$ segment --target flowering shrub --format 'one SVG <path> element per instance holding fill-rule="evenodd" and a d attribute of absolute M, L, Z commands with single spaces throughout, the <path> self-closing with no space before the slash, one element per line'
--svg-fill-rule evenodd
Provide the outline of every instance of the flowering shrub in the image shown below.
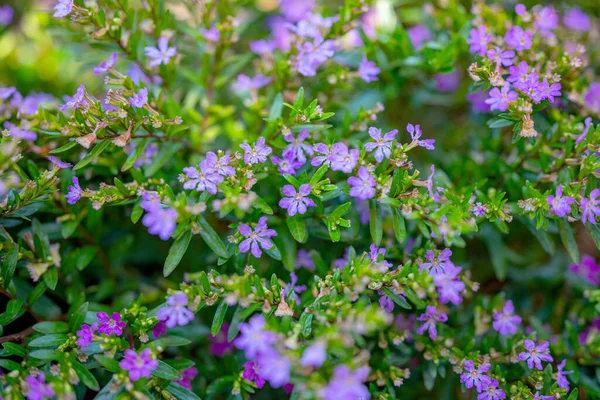
<path fill-rule="evenodd" d="M 53 0 L 46 13 L 35 13 L 47 5 L 19 3 L 0 7 L 1 56 L 0 119 L 1 126 L 0 285 L 4 312 L 0 314 L 0 385 L 3 399 L 216 399 L 275 398 L 343 400 L 432 398 L 493 399 L 600 399 L 600 128 L 600 80 L 597 76 L 599 26 L 593 1 L 588 8 L 475 2 L 470 9 L 453 0 L 415 6 L 405 2 L 357 0 L 201 1 Z M 32 55 L 30 49 L 54 38 L 55 45 Z"/>

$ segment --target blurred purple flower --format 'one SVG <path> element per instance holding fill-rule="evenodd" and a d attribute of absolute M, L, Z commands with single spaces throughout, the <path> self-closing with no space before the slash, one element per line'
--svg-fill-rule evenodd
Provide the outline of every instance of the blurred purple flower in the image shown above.
<path fill-rule="evenodd" d="M 467 42 L 470 46 L 469 52 L 476 53 L 483 57 L 486 54 L 489 44 L 492 38 L 492 34 L 487 33 L 487 28 L 484 26 L 480 26 L 476 29 L 471 29 L 469 38 L 468 38 Z"/>
<path fill-rule="evenodd" d="M 305 249 L 302 248 L 297 250 L 295 268 L 299 268 L 303 267 L 308 269 L 315 270 L 315 265 L 311 253 Z"/>
<path fill-rule="evenodd" d="M 72 164 L 67 162 L 63 162 L 63 161 L 54 156 L 48 156 L 47 159 L 53 164 L 60 168 L 70 168 L 73 166 Z"/>
<path fill-rule="evenodd" d="M 556 195 L 550 195 L 546 197 L 547 202 L 550 207 L 555 214 L 560 217 L 564 217 L 571 213 L 571 205 L 575 202 L 574 198 L 567 196 L 563 196 L 563 185 L 559 185 L 556 189 Z"/>
<path fill-rule="evenodd" d="M 363 54 L 361 62 L 359 66 L 359 75 L 362 80 L 366 82 L 378 81 L 378 74 L 380 73 L 380 69 L 376 65 L 376 63 L 368 60 L 366 54 Z"/>
<path fill-rule="evenodd" d="M 594 258 L 589 255 L 583 255 L 581 259 L 579 264 L 571 264 L 568 269 L 575 274 L 586 280 L 592 284 L 596 286 L 600 285 L 600 264 L 596 263 Z"/>
<path fill-rule="evenodd" d="M 262 377 L 269 382 L 273 388 L 279 388 L 290 382 L 290 376 L 291 364 L 288 358 L 278 353 L 272 349 L 265 352 L 261 352 L 257 354 L 256 361 Z"/>
<path fill-rule="evenodd" d="M 171 208 L 154 207 L 147 211 L 142 220 L 143 225 L 147 227 L 150 234 L 154 235 L 158 235 L 161 240 L 168 240 L 171 236 L 176 227 L 176 222 L 178 215 L 177 211 Z"/>
<path fill-rule="evenodd" d="M 408 34 L 412 44 L 415 49 L 418 50 L 422 47 L 424 42 L 431 40 L 433 38 L 429 30 L 426 25 L 422 24 L 418 24 L 406 30 Z"/>
<path fill-rule="evenodd" d="M 284 136 L 284 140 L 289 143 L 283 151 L 282 153 L 285 158 L 289 160 L 297 160 L 303 163 L 305 163 L 307 159 L 307 155 L 312 156 L 314 152 L 312 147 L 308 144 L 305 144 L 304 141 L 310 137 L 310 131 L 306 128 L 299 132 L 297 137 L 294 137 L 291 133 Z"/>
<path fill-rule="evenodd" d="M 191 382 L 198 374 L 198 369 L 194 367 L 190 367 L 185 369 L 181 372 L 182 379 L 178 380 L 173 381 L 175 382 L 191 391 L 192 388 Z"/>
<path fill-rule="evenodd" d="M 54 12 L 53 17 L 58 18 L 62 18 L 66 16 L 72 12 L 74 4 L 74 0 L 58 0 L 57 4 L 54 7 Z"/>
<path fill-rule="evenodd" d="M 316 76 L 316 69 L 330 58 L 334 56 L 335 52 L 335 42 L 332 40 L 323 40 L 320 36 L 312 42 L 305 42 L 302 44 L 298 43 L 297 47 L 298 49 L 298 53 L 296 59 L 296 68 L 299 74 L 305 76 Z"/>
<path fill-rule="evenodd" d="M 156 47 L 149 46 L 145 48 L 145 55 L 152 60 L 147 64 L 152 67 L 154 66 L 158 66 L 162 64 L 166 65 L 170 63 L 171 58 L 176 55 L 176 47 L 169 47 L 168 43 L 169 39 L 163 36 L 158 39 L 158 46 Z"/>
<path fill-rule="evenodd" d="M 595 189 L 590 192 L 589 198 L 588 198 L 582 196 L 580 204 L 580 208 L 582 213 L 582 221 L 585 225 L 585 223 L 596 224 L 596 217 L 600 217 L 600 189 Z"/>
<path fill-rule="evenodd" d="M 13 8 L 9 5 L 3 5 L 5 6 L 0 6 L 0 26 L 5 26 L 9 25 L 12 21 L 14 16 L 14 12 Z"/>
<path fill-rule="evenodd" d="M 407 132 L 411 135 L 411 139 L 414 143 L 416 141 L 417 146 L 422 147 L 428 150 L 435 150 L 434 144 L 436 139 L 430 139 L 420 140 L 422 133 L 421 129 L 419 124 L 413 126 L 413 125 L 409 123 L 406 128 Z"/>
<path fill-rule="evenodd" d="M 557 27 L 559 22 L 559 18 L 558 14 L 556 10 L 552 5 L 548 5 L 539 9 L 534 12 L 535 21 L 534 25 L 541 31 L 545 32 L 549 32 Z"/>
<path fill-rule="evenodd" d="M 557 375 L 556 379 L 559 388 L 568 390 L 569 392 L 570 386 L 568 380 L 567 381 L 566 375 L 572 374 L 573 373 L 572 369 L 571 371 L 564 371 L 565 365 L 566 367 L 566 361 L 568 360 L 564 359 L 557 367 Z"/>
<path fill-rule="evenodd" d="M 254 381 L 258 389 L 264 388 L 265 380 L 260 374 L 259 371 L 259 367 L 257 363 L 253 361 L 249 361 L 244 364 L 244 369 L 242 375 L 243 378 L 250 381 Z"/>
<path fill-rule="evenodd" d="M 533 36 L 531 32 L 527 30 L 523 30 L 520 26 L 512 26 L 506 34 L 504 38 L 505 42 L 512 48 L 518 51 L 522 51 L 531 48 L 532 44 L 532 38 Z"/>
<path fill-rule="evenodd" d="M 460 280 L 459 275 L 462 269 L 451 264 L 446 264 L 444 273 L 434 276 L 434 283 L 436 286 L 439 297 L 441 303 L 446 304 L 450 302 L 456 305 L 460 304 L 462 301 L 461 293 L 465 290 L 465 284 Z"/>
<path fill-rule="evenodd" d="M 515 51 L 509 50 L 503 51 L 500 47 L 496 46 L 492 49 L 488 50 L 487 55 L 492 61 L 496 63 L 496 65 L 511 66 L 513 63 L 513 59 L 515 55 Z"/>
<path fill-rule="evenodd" d="M 233 352 L 234 348 L 234 342 L 228 340 L 229 323 L 224 322 L 216 336 L 209 334 L 208 338 L 210 343 L 209 349 L 211 353 L 216 356 L 221 358 L 227 353 Z"/>
<path fill-rule="evenodd" d="M 572 7 L 567 10 L 564 15 L 563 20 L 564 24 L 567 28 L 572 30 L 585 32 L 589 31 L 591 27 L 590 18 L 578 7 Z"/>
<path fill-rule="evenodd" d="M 97 328 L 97 324 L 95 323 L 90 326 L 85 324 L 81 325 L 81 329 L 75 333 L 78 338 L 75 344 L 79 345 L 82 350 L 91 344 L 93 340 L 93 335 Z"/>
<path fill-rule="evenodd" d="M 237 81 L 232 85 L 232 89 L 239 92 L 244 91 L 248 91 L 262 88 L 271 82 L 272 78 L 261 74 L 259 74 L 252 78 L 244 74 L 239 74 L 237 77 Z"/>
<path fill-rule="evenodd" d="M 306 367 L 311 366 L 315 368 L 319 368 L 327 359 L 327 344 L 323 341 L 315 341 L 315 342 L 305 349 L 299 362 L 302 366 Z"/>
<path fill-rule="evenodd" d="M 113 52 L 108 61 L 104 61 L 99 65 L 95 67 L 94 66 L 93 73 L 96 75 L 100 75 L 106 72 L 110 69 L 115 66 L 118 55 L 118 52 Z"/>
<path fill-rule="evenodd" d="M 370 369 L 367 365 L 352 371 L 348 365 L 340 364 L 334 368 L 332 377 L 326 387 L 322 389 L 320 394 L 323 399 L 332 400 L 366 399 L 370 399 L 371 395 L 368 389 L 363 383 L 367 380 Z"/>
<path fill-rule="evenodd" d="M 600 113 L 600 83 L 594 82 L 590 84 L 588 89 L 584 95 L 584 98 L 587 106 L 596 113 Z"/>
<path fill-rule="evenodd" d="M 315 0 L 280 0 L 280 10 L 283 15 L 287 21 L 292 22 L 297 22 L 309 16 L 311 12 L 315 6 Z"/>
<path fill-rule="evenodd" d="M 239 349 L 244 351 L 247 359 L 254 359 L 258 354 L 267 352 L 271 350 L 271 346 L 276 340 L 276 334 L 273 332 L 265 329 L 266 324 L 265 319 L 262 315 L 256 314 L 246 323 L 240 323 L 240 335 L 234 342 L 235 346 Z"/>
<path fill-rule="evenodd" d="M 28 389 L 27 396 L 27 400 L 42 400 L 47 397 L 50 398 L 55 396 L 55 392 L 49 385 L 45 383 L 45 376 L 43 372 L 39 371 L 37 376 L 28 375 L 25 380 L 25 384 Z"/>
<path fill-rule="evenodd" d="M 473 112 L 478 113 L 486 113 L 491 112 L 489 104 L 486 103 L 487 95 L 485 92 L 475 92 L 467 95 L 467 101 L 471 102 Z"/>
<path fill-rule="evenodd" d="M 152 358 L 151 350 L 147 347 L 138 355 L 134 350 L 128 349 L 124 351 L 124 358 L 120 361 L 119 366 L 123 369 L 129 372 L 129 377 L 132 381 L 136 381 L 142 378 L 150 378 L 152 373 L 158 366 L 158 361 Z"/>
<path fill-rule="evenodd" d="M 297 305 L 300 305 L 300 299 L 299 294 L 303 293 L 307 289 L 307 285 L 297 285 L 298 279 L 297 275 L 293 272 L 291 272 L 290 275 L 291 282 L 285 286 L 285 290 L 284 295 L 287 299 L 287 296 L 291 293 L 289 292 L 294 292 L 295 296 L 295 300 Z"/>
<path fill-rule="evenodd" d="M 82 196 L 82 189 L 79 184 L 79 180 L 78 177 L 74 176 L 73 175 L 72 180 L 73 185 L 69 186 L 68 188 L 68 192 L 65 196 L 66 199 L 68 204 L 75 204 Z"/>
<path fill-rule="evenodd" d="M 351 173 L 355 167 L 358 161 L 360 154 L 357 149 L 351 149 L 349 150 L 346 144 L 340 142 L 332 145 L 331 151 L 332 152 L 331 159 L 331 169 L 335 171 L 341 171 L 345 173 Z"/>
<path fill-rule="evenodd" d="M 130 102 L 131 106 L 137 108 L 142 108 L 147 104 L 148 100 L 148 89 L 146 88 L 141 88 L 138 93 L 133 93 L 132 98 L 131 96 Z"/>
<path fill-rule="evenodd" d="M 460 77 L 461 77 L 459 69 L 455 68 L 454 70 L 448 73 L 441 73 L 434 75 L 435 84 L 438 91 L 448 93 L 454 92 L 458 88 L 460 84 Z"/>
<path fill-rule="evenodd" d="M 512 336 L 517 332 L 518 326 L 522 321 L 520 316 L 514 314 L 514 306 L 512 300 L 507 300 L 504 305 L 501 311 L 500 310 L 494 311 L 493 316 L 494 319 L 493 324 L 493 328 L 503 336 Z"/>
<path fill-rule="evenodd" d="M 482 392 L 478 395 L 477 400 L 502 400 L 506 398 L 506 395 L 502 389 L 498 388 L 499 384 L 498 379 L 490 379 L 482 384 L 481 390 Z"/>

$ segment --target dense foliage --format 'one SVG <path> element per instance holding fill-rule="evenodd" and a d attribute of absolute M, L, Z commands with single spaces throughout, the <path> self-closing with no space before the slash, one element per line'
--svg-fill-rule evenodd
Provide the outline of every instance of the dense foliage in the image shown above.
<path fill-rule="evenodd" d="M 0 360 L 1 399 L 351 399 L 600 399 L 600 128 L 599 27 L 597 4 L 522 4 L 495 2 L 360 0 L 331 1 L 301 0 L 53 0 L 49 3 L 17 1 L 0 6 L 0 249 Z"/>

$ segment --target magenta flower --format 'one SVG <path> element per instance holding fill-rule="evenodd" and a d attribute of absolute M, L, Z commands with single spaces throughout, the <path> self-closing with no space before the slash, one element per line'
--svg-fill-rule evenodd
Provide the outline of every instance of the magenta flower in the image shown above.
<path fill-rule="evenodd" d="M 383 161 L 384 158 L 389 158 L 391 154 L 392 150 L 393 142 L 398 132 L 396 129 L 388 132 L 382 136 L 381 132 L 378 128 L 370 127 L 368 131 L 370 136 L 375 142 L 370 142 L 365 145 L 365 149 L 370 152 L 375 151 L 375 158 L 379 163 Z"/>
<path fill-rule="evenodd" d="M 267 217 L 264 216 L 259 219 L 254 231 L 246 224 L 242 224 L 238 226 L 238 230 L 246 239 L 241 242 L 239 246 L 240 252 L 245 253 L 251 249 L 252 254 L 257 258 L 260 258 L 262 254 L 261 248 L 267 250 L 272 249 L 273 244 L 269 237 L 277 236 L 276 231 L 267 227 Z"/>
<path fill-rule="evenodd" d="M 74 176 L 73 175 L 72 180 L 73 185 L 69 186 L 68 189 L 68 193 L 64 196 L 67 200 L 68 204 L 75 204 L 82 196 L 82 189 L 79 184 L 79 180 L 78 177 Z"/>
<path fill-rule="evenodd" d="M 240 335 L 234 342 L 235 346 L 239 349 L 244 351 L 247 359 L 254 359 L 258 354 L 267 352 L 271 350 L 271 346 L 277 339 L 276 333 L 265 329 L 266 324 L 265 319 L 262 315 L 255 315 L 246 323 L 240 323 Z"/>
<path fill-rule="evenodd" d="M 311 366 L 315 368 L 319 368 L 327 359 L 327 344 L 322 341 L 316 341 L 305 349 L 299 362 L 302 366 L 306 367 Z"/>
<path fill-rule="evenodd" d="M 341 171 L 345 173 L 350 173 L 355 167 L 357 163 L 360 156 L 358 149 L 350 149 L 342 142 L 333 144 L 331 151 L 331 166 L 332 170 L 337 171 Z"/>
<path fill-rule="evenodd" d="M 518 51 L 522 51 L 531 48 L 532 44 L 532 38 L 533 36 L 531 32 L 527 30 L 523 30 L 520 26 L 513 26 L 506 34 L 504 38 L 505 42 L 512 48 Z"/>
<path fill-rule="evenodd" d="M 490 59 L 498 65 L 509 66 L 513 65 L 513 59 L 515 55 L 514 51 L 509 50 L 503 51 L 500 47 L 496 46 L 492 49 L 488 50 L 487 55 Z"/>
<path fill-rule="evenodd" d="M 60 168 L 70 168 L 73 166 L 72 164 L 67 162 L 63 162 L 63 161 L 54 156 L 48 156 L 47 159 L 53 164 Z"/>
<path fill-rule="evenodd" d="M 350 186 L 352 186 L 349 192 L 350 196 L 358 198 L 360 200 L 366 200 L 374 197 L 376 193 L 376 181 L 374 176 L 368 171 L 366 167 L 361 166 L 358 171 L 357 176 L 350 177 L 347 181 Z"/>
<path fill-rule="evenodd" d="M 600 189 L 593 189 L 590 194 L 588 199 L 582 196 L 580 204 L 580 208 L 582 215 L 582 221 L 585 225 L 585 223 L 596 224 L 596 217 L 600 217 Z"/>
<path fill-rule="evenodd" d="M 49 385 L 45 383 L 45 377 L 44 373 L 40 371 L 35 377 L 30 375 L 25 379 L 25 383 L 28 389 L 27 396 L 26 394 L 27 400 L 42 400 L 46 397 L 50 398 L 55 396 L 55 392 Z"/>
<path fill-rule="evenodd" d="M 572 264 L 569 266 L 569 270 L 596 286 L 600 285 L 600 264 L 597 264 L 592 256 L 588 255 L 583 255 L 579 264 Z"/>
<path fill-rule="evenodd" d="M 564 25 L 569 29 L 579 31 L 585 32 L 589 31 L 591 26 L 590 19 L 579 7 L 572 7 L 567 10 L 564 15 L 563 20 Z"/>
<path fill-rule="evenodd" d="M 155 338 L 157 338 L 161 336 L 166 334 L 167 328 L 166 330 L 166 325 L 163 321 L 159 321 L 153 326 L 152 331 L 153 334 Z"/>
<path fill-rule="evenodd" d="M 425 257 L 429 262 L 426 262 L 419 264 L 420 270 L 426 269 L 430 274 L 431 276 L 435 276 L 440 275 L 444 273 L 447 266 L 453 266 L 453 263 L 449 260 L 453 252 L 449 249 L 444 249 L 438 256 L 436 259 L 435 254 L 432 250 L 427 250 Z"/>
<path fill-rule="evenodd" d="M 466 372 L 462 373 L 460 377 L 460 382 L 465 383 L 465 387 L 469 389 L 475 386 L 478 392 L 482 392 L 482 387 L 490 383 L 490 377 L 484 374 L 490 370 L 491 366 L 489 363 L 480 365 L 478 368 L 475 368 L 474 363 L 470 360 L 466 360 L 463 365 Z"/>
<path fill-rule="evenodd" d="M 501 311 L 498 310 L 493 313 L 494 322 L 493 320 L 493 328 L 503 336 L 512 336 L 517 332 L 518 326 L 522 321 L 520 316 L 514 314 L 514 306 L 512 300 L 507 300 L 504 305 Z"/>
<path fill-rule="evenodd" d="M 82 325 L 80 330 L 76 332 L 78 339 L 76 342 L 77 346 L 78 344 L 82 350 L 91 344 L 93 340 L 93 335 L 97 328 L 97 324 L 95 322 L 92 326 L 86 325 Z"/>
<path fill-rule="evenodd" d="M 290 360 L 286 357 L 277 353 L 274 349 L 270 349 L 267 351 L 258 353 L 256 361 L 262 377 L 269 382 L 273 388 L 279 388 L 289 383 L 291 366 Z"/>
<path fill-rule="evenodd" d="M 233 340 L 230 342 L 227 337 L 229 326 L 228 322 L 224 322 L 216 336 L 209 334 L 208 338 L 210 343 L 209 349 L 212 354 L 218 357 L 224 357 L 225 353 L 232 352 L 234 348 Z"/>
<path fill-rule="evenodd" d="M 157 314 L 157 318 L 165 323 L 168 328 L 173 328 L 177 326 L 184 326 L 194 319 L 194 313 L 185 306 L 188 304 L 188 298 L 186 294 L 182 292 L 176 292 L 167 299 L 167 306 L 160 309 Z"/>
<path fill-rule="evenodd" d="M 133 93 L 132 98 L 131 96 L 130 102 L 131 106 L 137 108 L 142 108 L 147 104 L 148 100 L 148 89 L 146 88 L 141 88 L 138 93 Z"/>
<path fill-rule="evenodd" d="M 572 369 L 571 371 L 564 371 L 564 369 L 566 365 L 566 360 L 563 360 L 557 367 L 558 370 L 556 379 L 559 388 L 568 390 L 569 391 L 570 387 L 569 383 L 566 377 L 566 375 L 572 374 L 573 373 Z"/>
<path fill-rule="evenodd" d="M 151 372 L 158 367 L 158 361 L 152 358 L 151 350 L 147 347 L 138 355 L 134 350 L 128 349 L 124 351 L 124 358 L 120 361 L 119 366 L 124 370 L 129 372 L 129 377 L 132 381 L 136 381 L 142 378 L 151 378 Z"/>
<path fill-rule="evenodd" d="M 560 91 L 562 87 L 560 83 L 555 83 L 551 85 L 548 82 L 545 78 L 537 87 L 538 95 L 540 101 L 547 99 L 550 103 L 554 103 L 554 98 L 562 96 Z"/>
<path fill-rule="evenodd" d="M 261 389 L 265 383 L 265 379 L 260 375 L 259 371 L 259 367 L 257 363 L 253 361 L 249 361 L 244 364 L 244 370 L 242 374 L 242 377 L 247 380 L 254 382 L 257 388 Z"/>
<path fill-rule="evenodd" d="M 149 46 L 145 48 L 145 55 L 152 60 L 147 64 L 152 67 L 154 66 L 158 66 L 162 64 L 166 65 L 170 63 L 171 58 L 176 55 L 176 47 L 169 47 L 168 43 L 169 39 L 163 36 L 158 39 L 158 46 L 156 47 Z"/>
<path fill-rule="evenodd" d="M 436 139 L 430 139 L 420 140 L 421 136 L 422 136 L 422 132 L 419 125 L 413 125 L 409 123 L 406 128 L 407 132 L 411 135 L 412 142 L 416 142 L 417 146 L 423 147 L 428 150 L 435 150 L 434 144 Z"/>
<path fill-rule="evenodd" d="M 278 166 L 280 174 L 294 175 L 296 174 L 296 170 L 302 167 L 304 163 L 300 161 L 296 160 L 291 160 L 285 157 L 281 158 L 272 155 L 271 159 L 272 163 Z"/>
<path fill-rule="evenodd" d="M 378 74 L 380 73 L 380 69 L 376 65 L 376 63 L 368 60 L 366 54 L 363 54 L 361 62 L 359 66 L 359 75 L 362 80 L 366 82 L 378 81 Z"/>
<path fill-rule="evenodd" d="M 394 308 L 395 308 L 395 304 L 392 299 L 389 298 L 385 293 L 380 290 L 378 290 L 378 295 L 380 295 L 379 302 L 381 308 L 390 313 L 393 312 Z"/>
<path fill-rule="evenodd" d="M 571 204 L 575 202 L 575 199 L 567 196 L 563 197 L 563 185 L 559 185 L 556 189 L 556 196 L 550 195 L 546 197 L 547 202 L 551 209 L 557 216 L 561 217 L 565 217 L 566 215 L 571 213 Z"/>
<path fill-rule="evenodd" d="M 543 361 L 548 362 L 552 362 L 553 360 L 552 356 L 549 353 L 549 343 L 545 341 L 537 345 L 531 340 L 525 340 L 524 345 L 526 351 L 519 353 L 518 360 L 522 361 L 526 361 L 529 369 L 537 368 L 539 370 L 543 370 L 541 363 Z"/>
<path fill-rule="evenodd" d="M 147 227 L 150 234 L 154 235 L 158 235 L 161 240 L 168 240 L 171 236 L 176 227 L 176 222 L 178 215 L 177 211 L 172 208 L 163 208 L 158 206 L 149 209 L 147 213 L 142 220 L 143 225 Z"/>
<path fill-rule="evenodd" d="M 485 26 L 480 26 L 476 29 L 470 29 L 470 36 L 467 42 L 470 46 L 469 52 L 476 53 L 483 57 L 486 54 L 489 44 L 492 38 L 492 34 L 488 33 Z"/>
<path fill-rule="evenodd" d="M 420 315 L 417 319 L 419 321 L 424 322 L 417 330 L 418 334 L 422 335 L 426 331 L 427 331 L 431 340 L 435 340 L 437 336 L 437 331 L 436 322 L 445 322 L 449 319 L 446 314 L 442 312 L 438 313 L 436 307 L 431 305 L 426 307 L 426 312 Z"/>
<path fill-rule="evenodd" d="M 490 379 L 489 381 L 482 384 L 482 392 L 478 395 L 477 400 L 502 400 L 506 398 L 506 395 L 502 389 L 498 388 L 499 384 L 498 379 Z"/>
<path fill-rule="evenodd" d="M 283 151 L 282 154 L 286 159 L 291 160 L 298 160 L 304 164 L 307 159 L 307 155 L 312 156 L 314 151 L 310 145 L 303 142 L 310 137 L 309 129 L 305 128 L 306 129 L 301 130 L 296 138 L 291 134 L 285 135 L 284 140 L 289 143 Z"/>
<path fill-rule="evenodd" d="M 370 399 L 371 395 L 368 389 L 363 383 L 367 380 L 370 369 L 368 366 L 361 367 L 353 371 L 346 364 L 340 364 L 335 367 L 333 371 L 333 375 L 326 387 L 322 390 L 320 394 L 323 399 L 332 400 L 361 399 Z"/>
<path fill-rule="evenodd" d="M 445 272 L 434 276 L 434 283 L 436 286 L 439 298 L 442 304 L 452 303 L 456 305 L 462 303 L 461 293 L 465 290 L 465 284 L 460 280 L 459 275 L 462 269 L 451 264 L 445 266 Z"/>
<path fill-rule="evenodd" d="M 485 102 L 490 105 L 490 110 L 507 111 L 509 103 L 517 100 L 518 96 L 516 92 L 510 90 L 510 86 L 507 82 L 502 88 L 503 89 L 494 88 L 489 91 L 489 98 Z"/>
<path fill-rule="evenodd" d="M 279 207 L 286 209 L 289 216 L 293 216 L 297 214 L 305 214 L 307 210 L 307 207 L 316 207 L 316 203 L 308 197 L 311 192 L 311 188 L 310 184 L 302 184 L 297 193 L 295 187 L 288 184 L 283 187 L 282 191 L 286 197 L 281 199 L 279 202 Z"/>
<path fill-rule="evenodd" d="M 192 389 L 191 381 L 198 375 L 198 371 L 196 367 L 190 367 L 185 369 L 181 372 L 182 378 L 182 379 L 174 381 L 176 383 L 190 390 Z"/>
<path fill-rule="evenodd" d="M 93 73 L 96 75 L 100 75 L 106 72 L 115 66 L 118 55 L 118 52 L 113 52 L 108 61 L 104 61 L 99 65 L 95 67 L 94 66 Z"/>
<path fill-rule="evenodd" d="M 270 147 L 265 145 L 265 137 L 260 137 L 255 144 L 253 148 L 250 145 L 246 143 L 241 144 L 240 147 L 245 151 L 244 156 L 244 161 L 246 164 L 253 165 L 259 163 L 264 163 L 266 160 L 268 155 L 271 154 L 272 150 Z"/>
<path fill-rule="evenodd" d="M 54 12 L 53 17 L 58 18 L 62 18 L 66 16 L 72 12 L 74 4 L 74 0 L 58 0 L 57 4 L 54 7 Z"/>
<path fill-rule="evenodd" d="M 123 332 L 123 327 L 124 329 L 127 324 L 121 320 L 121 315 L 115 312 L 110 316 L 105 312 L 98 312 L 96 315 L 99 323 L 98 332 L 108 335 L 114 334 L 119 337 Z"/>

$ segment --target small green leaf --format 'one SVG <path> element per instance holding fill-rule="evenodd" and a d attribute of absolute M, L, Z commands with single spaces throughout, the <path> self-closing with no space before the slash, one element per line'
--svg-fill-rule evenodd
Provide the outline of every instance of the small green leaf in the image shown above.
<path fill-rule="evenodd" d="M 216 336 L 219 332 L 223 323 L 228 307 L 225 301 L 221 301 L 218 306 L 213 319 L 211 327 L 211 332 L 212 336 Z"/>
<path fill-rule="evenodd" d="M 337 218 L 341 217 L 347 213 L 350 209 L 353 203 L 349 202 L 341 205 L 336 208 L 330 215 L 331 218 Z"/>
<path fill-rule="evenodd" d="M 174 382 L 165 389 L 169 392 L 178 400 L 201 400 L 201 398 L 186 388 Z"/>
<path fill-rule="evenodd" d="M 41 336 L 29 342 L 29 346 L 34 347 L 57 347 L 65 342 L 69 337 L 65 334 L 51 334 L 49 335 Z"/>
<path fill-rule="evenodd" d="M 273 101 L 268 118 L 269 121 L 273 121 L 281 117 L 282 113 L 283 105 L 283 97 L 281 93 L 277 93 Z"/>
<path fill-rule="evenodd" d="M 72 360 L 71 362 L 74 370 L 81 381 L 86 386 L 92 390 L 97 391 L 99 390 L 99 383 L 90 371 L 77 361 Z"/>
<path fill-rule="evenodd" d="M 181 379 L 180 373 L 175 369 L 163 361 L 158 359 L 158 366 L 153 372 L 152 370 L 152 375 L 156 376 L 163 379 L 172 380 L 176 380 Z"/>
<path fill-rule="evenodd" d="M 305 243 L 307 232 L 306 227 L 304 219 L 297 215 L 287 218 L 287 224 L 290 231 L 295 240 L 301 243 Z"/>
<path fill-rule="evenodd" d="M 15 355 L 24 358 L 26 354 L 26 350 L 20 345 L 10 342 L 6 342 L 2 344 L 2 345 L 5 350 L 12 355 Z"/>
<path fill-rule="evenodd" d="M 7 359 L 0 359 L 0 367 L 9 371 L 15 371 L 13 370 L 23 371 L 26 369 L 18 363 L 14 361 Z"/>
<path fill-rule="evenodd" d="M 318 183 L 319 183 L 325 174 L 329 169 L 329 165 L 323 164 L 322 166 L 318 168 L 314 175 L 310 178 L 309 184 L 313 187 Z"/>
<path fill-rule="evenodd" d="M 406 239 L 406 227 L 404 218 L 400 209 L 393 209 L 393 227 L 395 236 L 399 243 L 403 243 Z"/>
<path fill-rule="evenodd" d="M 3 286 L 7 288 L 11 281 L 15 271 L 17 263 L 19 251 L 19 246 L 14 242 L 13 245 L 7 253 L 4 258 L 2 265 L 1 272 L 2 270 Z"/>
<path fill-rule="evenodd" d="M 121 169 L 122 172 L 126 171 L 131 168 L 143 153 L 148 143 L 148 139 L 144 139 L 137 142 L 133 150 L 129 155 Z"/>
<path fill-rule="evenodd" d="M 58 280 L 58 273 L 57 268 L 51 267 L 50 269 L 43 274 L 43 279 L 48 288 L 52 290 L 55 290 Z"/>
<path fill-rule="evenodd" d="M 188 247 L 192 237 L 192 232 L 189 230 L 187 230 L 177 238 L 170 248 L 168 255 L 165 262 L 163 270 L 163 274 L 165 277 L 171 274 L 173 270 L 177 267 L 186 251 Z"/>
<path fill-rule="evenodd" d="M 73 140 L 62 146 L 58 148 L 54 149 L 49 152 L 49 154 L 53 154 L 51 155 L 62 153 L 67 151 L 73 148 L 77 145 L 77 141 Z"/>
<path fill-rule="evenodd" d="M 73 170 L 78 170 L 84 167 L 90 163 L 103 152 L 106 148 L 111 142 L 108 138 L 96 144 L 96 145 L 89 151 L 87 155 L 78 162 L 73 168 Z"/>
<path fill-rule="evenodd" d="M 381 291 L 395 303 L 399 306 L 406 309 L 410 309 L 412 308 L 408 302 L 398 295 L 389 289 L 388 287 L 382 286 Z"/>
<path fill-rule="evenodd" d="M 570 225 L 566 219 L 559 219 L 558 223 L 559 227 L 559 231 L 561 239 L 567 250 L 572 260 L 575 264 L 579 264 L 580 256 L 579 251 L 576 240 L 574 234 Z"/>
<path fill-rule="evenodd" d="M 79 330 L 83 322 L 88 311 L 89 306 L 88 302 L 81 304 L 78 309 L 69 316 L 69 331 L 72 332 Z"/>
<path fill-rule="evenodd" d="M 95 355 L 94 358 L 105 368 L 109 371 L 114 373 L 118 373 L 122 370 L 121 369 L 119 365 L 119 361 L 115 360 L 115 359 L 100 355 Z"/>
<path fill-rule="evenodd" d="M 69 330 L 68 324 L 66 322 L 58 321 L 47 321 L 41 322 L 36 324 L 32 327 L 35 331 L 46 334 L 61 333 L 67 333 Z"/>
<path fill-rule="evenodd" d="M 29 356 L 40 360 L 58 360 L 59 358 L 63 353 L 56 350 L 48 349 L 40 349 L 38 350 L 34 350 L 30 352 L 29 351 Z"/>
<path fill-rule="evenodd" d="M 383 225 L 381 213 L 377 213 L 377 206 L 375 201 L 371 201 L 370 208 L 370 231 L 373 241 L 378 247 L 381 242 L 383 233 L 382 225 Z"/>
<path fill-rule="evenodd" d="M 200 227 L 200 235 L 209 247 L 214 251 L 217 256 L 224 258 L 229 258 L 229 256 L 226 248 L 218 234 L 214 230 L 203 217 L 199 217 L 198 224 Z"/>

